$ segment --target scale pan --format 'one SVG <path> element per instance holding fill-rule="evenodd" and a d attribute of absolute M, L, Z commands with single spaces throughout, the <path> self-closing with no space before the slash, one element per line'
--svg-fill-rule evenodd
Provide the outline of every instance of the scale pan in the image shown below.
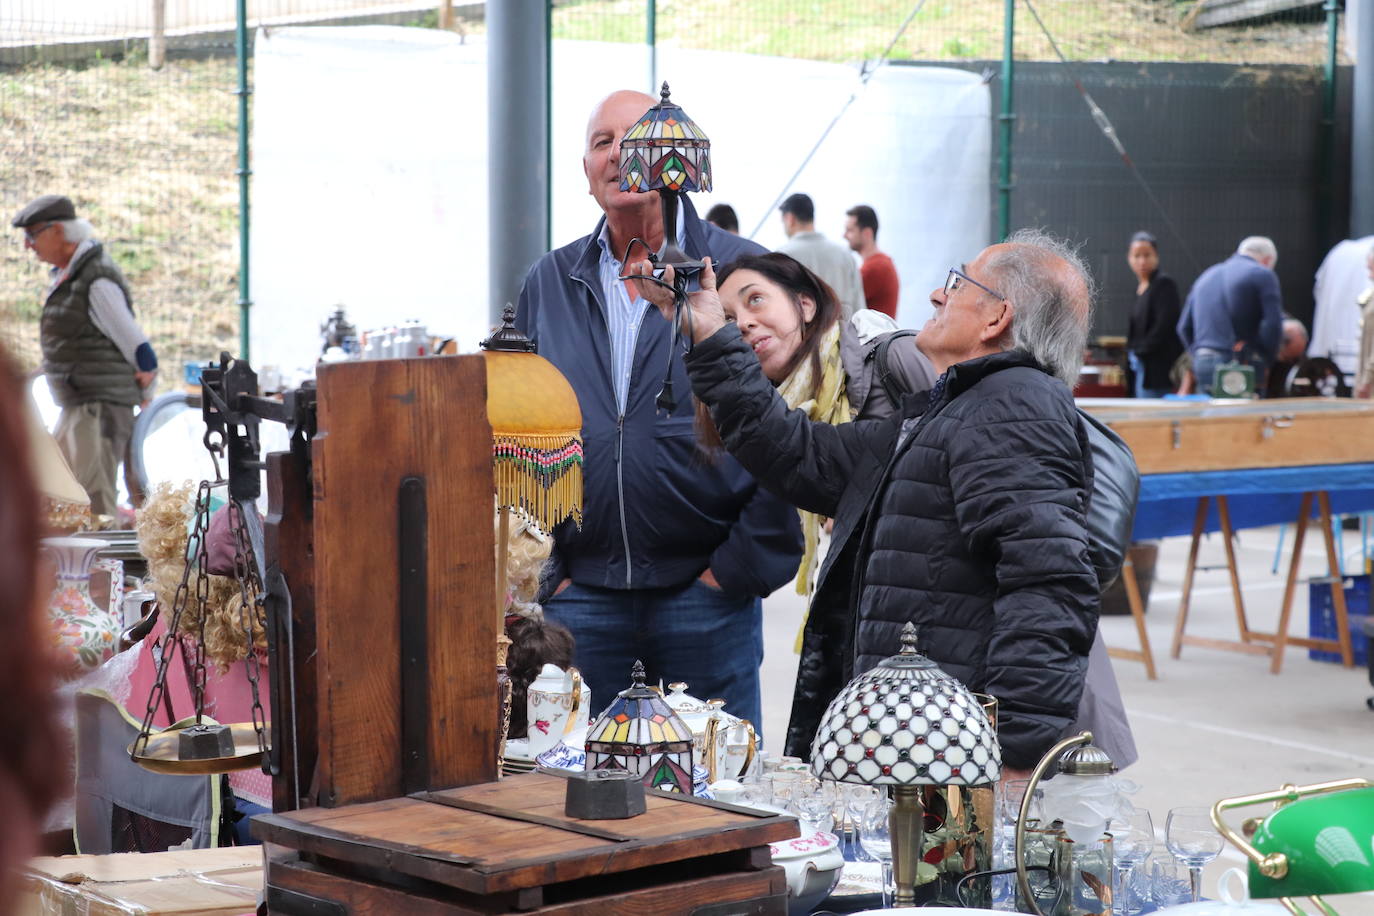
<path fill-rule="evenodd" d="M 134 756 L 134 761 L 144 768 L 153 772 L 170 775 L 207 775 L 261 767 L 263 754 L 259 747 L 257 734 L 252 723 L 238 723 L 229 725 L 234 744 L 234 753 L 229 756 L 183 760 L 179 759 L 179 728 L 169 728 L 150 736 L 142 755 Z M 128 747 L 131 756 L 137 740 Z M 191 719 L 186 725 L 194 724 Z"/>

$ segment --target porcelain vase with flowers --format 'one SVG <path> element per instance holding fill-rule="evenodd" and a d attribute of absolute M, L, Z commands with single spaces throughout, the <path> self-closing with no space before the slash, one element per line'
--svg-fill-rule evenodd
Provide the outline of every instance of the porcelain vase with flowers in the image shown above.
<path fill-rule="evenodd" d="M 49 600 L 49 610 L 52 638 L 64 678 L 75 678 L 97 667 L 115 653 L 122 622 L 118 616 L 94 602 L 90 593 L 90 573 L 98 552 L 108 546 L 104 541 L 91 538 L 62 537 L 42 539 L 42 549 L 54 566 L 55 586 Z"/>

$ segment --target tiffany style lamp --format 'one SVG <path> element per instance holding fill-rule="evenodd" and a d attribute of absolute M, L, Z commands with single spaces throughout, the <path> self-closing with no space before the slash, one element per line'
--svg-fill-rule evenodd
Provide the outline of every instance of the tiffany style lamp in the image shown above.
<path fill-rule="evenodd" d="M 850 682 L 828 706 L 811 748 L 811 767 L 815 776 L 836 781 L 892 787 L 895 803 L 890 817 L 896 906 L 914 906 L 917 865 L 921 858 L 923 819 L 921 786 L 982 786 L 996 783 L 1001 771 L 1000 745 L 982 704 L 960 683 L 916 651 L 916 628 L 908 621 L 901 634 L 901 651 Z"/>
<path fill-rule="evenodd" d="M 670 90 L 666 81 L 662 84 L 660 101 L 639 118 L 621 140 L 620 162 L 621 190 L 644 193 L 656 191 L 660 196 L 664 243 L 658 251 L 651 253 L 649 260 L 659 267 L 671 266 L 674 271 L 673 285 L 676 309 L 684 303 L 688 282 L 703 266 L 702 262 L 687 255 L 682 249 L 677 238 L 677 220 L 681 196 L 689 192 L 711 191 L 712 181 L 709 139 L 676 103 L 670 101 Z M 675 314 L 672 322 L 673 336 L 669 353 L 670 362 L 657 403 L 658 407 L 671 411 L 675 405 L 672 389 L 672 361 L 681 331 Z M 634 244 L 643 240 L 632 240 L 623 260 L 628 264 Z"/>
<path fill-rule="evenodd" d="M 620 693 L 588 730 L 586 744 L 586 769 L 590 771 L 610 769 L 624 770 L 638 778 L 648 787 L 692 795 L 693 779 L 693 736 L 691 730 L 677 715 L 658 692 L 645 686 L 645 669 L 640 661 L 636 661 L 632 670 L 633 685 Z"/>

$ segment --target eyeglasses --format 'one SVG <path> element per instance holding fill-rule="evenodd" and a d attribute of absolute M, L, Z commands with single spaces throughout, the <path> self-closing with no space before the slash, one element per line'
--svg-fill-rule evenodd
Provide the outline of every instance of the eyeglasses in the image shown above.
<path fill-rule="evenodd" d="M 56 225 L 55 223 L 49 222 L 36 229 L 30 227 L 24 229 L 25 240 L 31 245 L 39 235 Z"/>
<path fill-rule="evenodd" d="M 961 287 L 961 280 L 973 284 L 1001 301 L 1006 298 L 1002 294 L 975 280 L 955 268 L 951 268 L 947 277 L 944 287 L 944 293 L 947 298 Z"/>

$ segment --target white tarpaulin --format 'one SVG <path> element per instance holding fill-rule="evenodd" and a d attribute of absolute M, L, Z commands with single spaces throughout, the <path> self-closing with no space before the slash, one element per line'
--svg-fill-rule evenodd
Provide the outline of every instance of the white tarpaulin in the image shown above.
<path fill-rule="evenodd" d="M 255 58 L 252 271 L 252 352 L 254 363 L 291 369 L 312 364 L 319 351 L 319 325 L 339 303 L 361 329 L 416 319 L 471 351 L 487 329 L 487 171 L 485 46 L 434 30 L 371 26 L 275 29 L 257 39 Z M 674 98 L 712 137 L 716 192 L 692 197 L 701 214 L 717 200 L 733 204 L 747 233 L 764 217 L 757 241 L 773 248 L 784 238 L 772 204 L 837 112 L 856 89 L 859 95 L 791 189 L 813 196 L 819 230 L 839 242 L 848 207 L 867 202 L 880 214 L 879 245 L 893 257 L 902 282 L 899 323 L 917 327 L 929 315 L 928 295 L 951 267 L 969 259 L 987 243 L 989 233 L 990 96 L 980 78 L 965 71 L 920 67 L 884 67 L 862 90 L 854 67 L 777 58 L 660 48 L 658 73 L 671 82 Z M 645 82 L 642 46 L 558 41 L 554 47 L 552 242 L 561 246 L 591 231 L 600 213 L 588 193 L 581 165 L 587 115 L 608 92 Z M 512 151 L 513 156 L 536 157 L 539 151 Z"/>

